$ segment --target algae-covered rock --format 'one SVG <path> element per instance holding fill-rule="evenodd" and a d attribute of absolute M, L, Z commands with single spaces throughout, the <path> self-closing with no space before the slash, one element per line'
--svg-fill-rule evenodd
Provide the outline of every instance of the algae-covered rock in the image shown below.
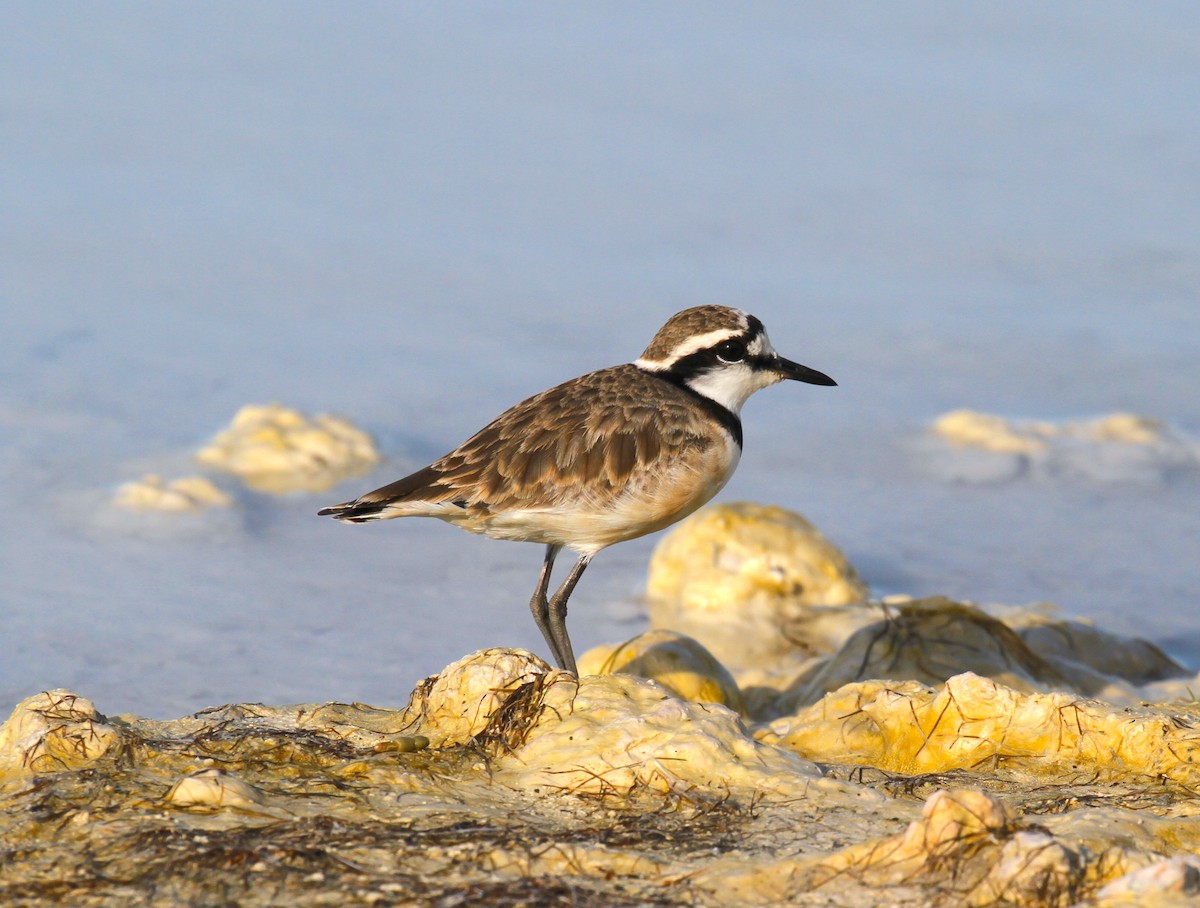
<path fill-rule="evenodd" d="M 744 716 L 747 710 L 737 683 L 725 667 L 697 641 L 677 632 L 665 630 L 650 630 L 622 644 L 597 647 L 584 654 L 579 663 L 580 675 L 624 673 L 658 681 L 668 692 L 682 699 L 703 703 L 717 703 L 733 709 Z"/>
<path fill-rule="evenodd" d="M 268 799 L 260 789 L 219 769 L 209 768 L 190 773 L 178 781 L 167 793 L 164 800 L 178 807 L 193 807 L 256 810 L 267 805 Z"/>
<path fill-rule="evenodd" d="M 1200 464 L 1200 445 L 1158 419 L 1130 413 L 1113 413 L 1096 419 L 1055 422 L 1040 420 L 1012 419 L 965 409 L 943 414 L 931 424 L 928 443 L 918 445 L 923 469 L 945 478 L 969 482 L 999 482 L 1023 476 L 1076 479 L 1087 481 L 1153 483 L 1180 469 L 1195 470 Z"/>
<path fill-rule="evenodd" d="M 976 606 L 939 597 L 918 600 L 894 601 L 873 611 L 875 621 L 862 625 L 862 613 L 847 618 L 846 627 L 855 629 L 836 652 L 808 660 L 789 676 L 760 670 L 739 672 L 737 679 L 755 718 L 765 720 L 794 712 L 846 685 L 872 679 L 911 680 L 934 686 L 956 675 L 970 671 L 1022 692 L 1071 692 L 1130 706 L 1148 699 L 1169 699 L 1186 694 L 1188 673 L 1153 644 L 1134 638 L 1121 638 L 1077 621 L 1054 618 L 1040 610 L 1010 609 L 1000 618 Z"/>
<path fill-rule="evenodd" d="M 1195 905 L 1200 897 L 1200 859 L 1176 857 L 1157 861 L 1112 880 L 1096 892 L 1090 903 L 1098 908 L 1117 908 L 1121 906 L 1138 906 L 1142 908 L 1183 908 Z"/>
<path fill-rule="evenodd" d="M 1092 420 L 1059 422 L 1028 420 L 1010 420 L 991 414 L 963 409 L 946 413 L 934 421 L 931 431 L 954 445 L 1008 453 L 1035 453 L 1043 451 L 1056 439 L 1075 439 L 1097 443 L 1117 443 L 1141 445 L 1161 444 L 1166 437 L 1167 427 L 1162 420 L 1129 413 L 1115 413 Z"/>
<path fill-rule="evenodd" d="M 1200 850 L 1200 810 L 1193 804 L 1200 754 L 1193 726 L 1200 711 L 1181 705 L 1122 710 L 1062 693 L 1024 693 L 969 674 L 933 688 L 913 682 L 866 681 L 844 686 L 798 714 L 753 731 L 724 705 L 685 701 L 656 682 L 622 673 L 574 678 L 521 651 L 489 650 L 465 658 L 417 686 L 403 710 L 335 703 L 279 707 L 238 703 L 171 721 L 102 716 L 84 699 L 61 691 L 25 700 L 0 732 L 0 766 L 21 783 L 0 789 L 0 837 L 7 849 L 0 871 L 0 903 L 17 905 L 202 904 L 457 904 L 464 894 L 487 904 L 951 906 L 1070 905 L 1104 894 L 1100 904 L 1168 904 L 1195 891 L 1195 872 L 1187 857 Z"/>
<path fill-rule="evenodd" d="M 403 713 L 404 727 L 409 733 L 423 735 L 434 747 L 465 743 L 484 731 L 500 709 L 514 693 L 552 671 L 546 663 L 530 652 L 523 650 L 488 649 L 467 656 L 450 665 L 439 674 L 426 679 L 414 690 Z"/>
<path fill-rule="evenodd" d="M 777 720 L 758 733 L 760 740 L 788 748 L 809 759 L 825 762 L 861 764 L 905 774 L 998 768 L 1014 769 L 1044 778 L 1076 778 L 1165 780 L 1192 791 L 1200 784 L 1200 729 L 1195 720 L 1174 709 L 1118 709 L 1071 694 L 1022 692 L 970 673 L 954 677 L 935 689 L 915 682 L 870 681 L 846 685 L 792 716 Z"/>
<path fill-rule="evenodd" d="M 964 904 L 981 908 L 1000 904 L 1023 905 L 1072 905 L 1082 891 L 1086 872 L 1086 858 L 1068 847 L 1048 833 L 1040 830 L 1021 830 L 1006 840 L 996 860 L 983 880 L 974 886 Z"/>
<path fill-rule="evenodd" d="M 622 799 L 638 791 L 684 794 L 693 799 L 724 797 L 740 793 L 742 797 L 799 796 L 807 790 L 825 788 L 829 794 L 845 787 L 826 780 L 814 766 L 780 750 L 760 745 L 751 738 L 735 713 L 720 705 L 686 702 L 670 695 L 654 682 L 622 674 L 582 677 L 576 684 L 556 682 L 541 689 L 536 722 L 522 731 L 518 743 L 504 754 L 498 764 L 500 781 L 527 790 L 552 790 Z"/>
<path fill-rule="evenodd" d="M 1085 677 L 1087 673 L 1095 673 L 1103 678 L 1090 693 L 1097 694 L 1114 679 L 1137 685 L 1188 675 L 1187 670 L 1151 642 L 1137 638 L 1128 638 L 1109 633 L 1083 620 L 1057 618 L 1033 610 L 1005 617 L 1005 622 L 1017 632 L 1030 649 L 1046 660 L 1050 660 L 1067 669 L 1066 674 Z"/>
<path fill-rule="evenodd" d="M 947 412 L 936 419 L 931 427 L 933 433 L 958 447 L 973 447 L 1000 453 L 1027 454 L 1045 450 L 1045 437 L 1053 429 L 1048 424 L 1036 423 L 1028 427 L 1017 427 L 999 416 L 965 409 Z"/>
<path fill-rule="evenodd" d="M 237 475 L 250 489 L 275 494 L 297 491 L 320 492 L 349 477 L 363 474 L 378 462 L 379 456 L 371 437 L 341 417 L 323 414 L 311 417 L 278 404 L 243 406 L 230 425 L 195 455 L 199 463 Z"/>
<path fill-rule="evenodd" d="M 840 644 L 846 625 L 840 613 L 828 631 L 823 623 L 826 607 L 862 603 L 869 590 L 842 553 L 802 516 L 781 508 L 745 503 L 708 506 L 678 525 L 655 547 L 646 591 L 651 621 L 654 627 L 672 629 L 694 637 L 732 670 L 773 662 L 787 655 L 825 652 Z"/>
<path fill-rule="evenodd" d="M 181 513 L 197 513 L 213 508 L 227 508 L 233 505 L 233 499 L 204 476 L 191 476 L 168 481 L 157 475 L 149 474 L 140 480 L 128 482 L 118 487 L 113 499 L 113 504 L 118 507 L 134 511 L 151 511 Z"/>
<path fill-rule="evenodd" d="M 775 710 L 789 711 L 813 702 L 825 694 L 857 681 L 872 679 L 904 679 L 933 685 L 968 670 L 1022 691 L 1070 688 L 1068 682 L 1054 666 L 1036 654 L 1010 626 L 969 605 L 937 597 L 905 603 L 889 610 L 885 616 L 853 633 L 837 653 L 812 664 L 775 703 Z"/>
<path fill-rule="evenodd" d="M 22 783 L 40 774 L 70 771 L 87 767 L 122 745 L 122 736 L 96 709 L 92 702 L 62 689 L 34 695 L 20 702 L 0 730 L 0 789 Z"/>
<path fill-rule="evenodd" d="M 840 904 L 838 894 L 849 895 L 844 904 L 873 904 L 886 891 L 889 904 L 921 904 L 920 899 L 933 900 L 935 880 L 953 876 L 957 898 L 962 899 L 995 863 L 995 844 L 1010 830 L 1011 818 L 1001 802 L 984 792 L 967 789 L 935 792 L 925 803 L 921 815 L 895 835 L 870 839 L 818 855 L 778 856 L 752 863 L 737 857 L 719 859 L 700 871 L 695 881 L 698 887 L 728 904 L 774 905 L 788 904 L 806 894 L 823 894 L 830 904 Z"/>

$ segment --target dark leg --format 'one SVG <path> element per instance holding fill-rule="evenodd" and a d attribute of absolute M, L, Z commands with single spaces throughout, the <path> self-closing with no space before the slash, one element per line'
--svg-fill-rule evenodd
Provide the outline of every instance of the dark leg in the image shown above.
<path fill-rule="evenodd" d="M 540 573 L 538 583 L 530 603 L 530 607 L 535 621 L 543 636 L 549 645 L 555 662 L 561 666 L 562 661 L 549 623 L 549 605 L 547 599 L 547 594 L 550 579 L 555 559 L 561 547 L 557 545 L 547 545 L 544 563 Z"/>
<path fill-rule="evenodd" d="M 578 672 L 566 626 L 567 602 L 573 590 L 593 556 L 585 554 L 580 557 L 548 604 L 548 620 L 551 643 L 559 667 L 568 671 L 577 676 Z"/>

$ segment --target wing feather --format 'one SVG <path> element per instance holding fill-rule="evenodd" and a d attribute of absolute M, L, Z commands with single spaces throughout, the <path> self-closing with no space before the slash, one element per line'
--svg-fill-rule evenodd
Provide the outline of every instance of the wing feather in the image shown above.
<path fill-rule="evenodd" d="M 490 510 L 545 507 L 576 497 L 598 501 L 614 498 L 637 472 L 660 467 L 659 459 L 669 461 L 711 443 L 711 416 L 698 412 L 682 390 L 630 364 L 590 373 L 527 399 L 508 410 L 453 451 L 418 472 L 330 510 L 343 519 L 357 519 L 356 509 L 373 517 L 389 505 L 407 502 L 456 502 L 469 509 Z"/>

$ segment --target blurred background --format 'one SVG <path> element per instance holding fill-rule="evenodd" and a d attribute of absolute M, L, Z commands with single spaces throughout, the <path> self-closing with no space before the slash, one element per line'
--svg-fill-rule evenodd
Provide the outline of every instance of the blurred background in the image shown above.
<path fill-rule="evenodd" d="M 0 17 L 0 489 L 7 512 L 0 540 L 0 598 L 8 640 L 0 674 L 3 704 L 58 685 L 95 699 L 101 711 L 172 716 L 229 700 L 403 702 L 414 681 L 471 650 L 506 644 L 545 649 L 526 607 L 542 552 L 415 520 L 348 528 L 314 517 L 316 509 L 391 480 L 449 450 L 514 401 L 585 371 L 633 359 L 673 311 L 705 302 L 740 306 L 762 317 L 778 350 L 837 378 L 838 389 L 791 385 L 761 392 L 745 407 L 746 453 L 722 500 L 752 499 L 800 510 L 845 550 L 877 593 L 945 594 L 990 603 L 1049 601 L 1119 632 L 1149 636 L 1195 668 L 1200 661 L 1197 470 L 1114 463 L 1087 474 L 971 482 L 927 459 L 926 428 L 940 413 L 964 406 L 1019 419 L 1076 420 L 1124 410 L 1161 419 L 1183 440 L 1200 437 L 1200 8 L 1188 3 L 753 3 L 459 4 L 223 3 L 5 4 Z M 130 532 L 105 518 L 115 486 L 146 472 L 196 472 L 189 457 L 246 403 L 338 412 L 374 434 L 389 462 L 322 495 L 241 495 L 237 520 L 179 536 Z M 571 600 L 576 650 L 639 632 L 650 537 L 602 553 Z"/>

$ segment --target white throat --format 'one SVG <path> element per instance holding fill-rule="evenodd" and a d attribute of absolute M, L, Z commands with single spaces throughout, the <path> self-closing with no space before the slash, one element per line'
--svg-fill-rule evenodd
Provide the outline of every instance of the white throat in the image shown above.
<path fill-rule="evenodd" d="M 739 414 L 744 403 L 755 391 L 779 381 L 780 377 L 776 374 L 756 370 L 745 364 L 737 364 L 699 374 L 688 379 L 686 383 L 692 390 L 716 402 L 735 414 Z"/>
<path fill-rule="evenodd" d="M 744 361 L 724 365 L 719 368 L 709 370 L 688 378 L 686 382 L 694 391 L 720 404 L 733 413 L 738 415 L 746 400 L 756 391 L 781 381 L 782 377 L 774 371 L 757 369 Z M 774 350 L 764 331 L 749 344 L 749 352 L 753 358 L 774 355 Z"/>

